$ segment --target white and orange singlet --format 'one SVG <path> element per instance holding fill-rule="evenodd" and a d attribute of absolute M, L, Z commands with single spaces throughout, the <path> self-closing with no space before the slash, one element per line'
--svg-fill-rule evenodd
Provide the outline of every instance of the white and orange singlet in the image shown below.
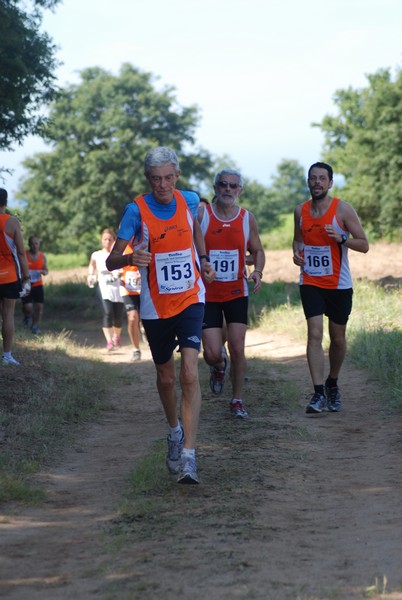
<path fill-rule="evenodd" d="M 141 291 L 141 274 L 138 267 L 129 265 L 123 267 L 122 271 L 120 292 L 121 296 L 134 295 L 139 295 Z M 133 250 L 130 244 L 128 244 L 123 254 L 123 255 L 131 254 Z"/>
<path fill-rule="evenodd" d="M 302 205 L 300 224 L 304 247 L 303 249 L 305 262 L 300 274 L 300 285 L 309 285 L 329 289 L 347 289 L 352 288 L 352 280 L 348 258 L 348 248 L 336 242 L 333 238 L 329 237 L 325 229 L 325 225 L 332 225 L 335 231 L 340 234 L 349 234 L 339 226 L 336 214 L 339 198 L 333 198 L 325 214 L 319 217 L 312 217 L 311 212 L 311 199 Z"/>
<path fill-rule="evenodd" d="M 194 221 L 185 199 L 178 190 L 173 190 L 176 201 L 176 211 L 173 217 L 167 220 L 163 220 L 156 217 L 149 208 L 143 195 L 138 197 L 133 201 L 137 203 L 141 217 L 142 236 L 139 244 L 147 243 L 148 249 L 152 254 L 152 260 L 147 268 L 141 268 L 141 319 L 148 319 L 169 318 L 178 314 L 192 304 L 205 302 L 205 287 L 200 275 L 196 260 L 197 256 L 193 241 L 193 231 Z"/>
<path fill-rule="evenodd" d="M 31 287 L 37 287 L 44 284 L 43 283 L 41 271 L 45 268 L 44 256 L 42 252 L 39 252 L 37 258 L 35 259 L 32 258 L 28 250 L 27 249 L 26 254 L 31 281 Z"/>
<path fill-rule="evenodd" d="M 206 286 L 206 302 L 224 302 L 249 295 L 246 267 L 246 253 L 250 233 L 249 212 L 240 206 L 237 215 L 230 220 L 222 220 L 215 214 L 212 205 L 207 205 L 200 225 L 205 239 L 206 251 L 216 272 L 215 280 Z"/>
<path fill-rule="evenodd" d="M 0 214 L 0 284 L 5 284 L 12 283 L 21 278 L 21 271 L 16 246 L 14 240 L 6 233 L 5 229 L 7 220 L 11 217 L 7 214 Z"/>

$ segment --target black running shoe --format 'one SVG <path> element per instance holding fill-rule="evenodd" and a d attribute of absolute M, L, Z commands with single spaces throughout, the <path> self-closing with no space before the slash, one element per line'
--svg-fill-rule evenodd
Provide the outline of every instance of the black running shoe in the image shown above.
<path fill-rule="evenodd" d="M 329 387 L 325 386 L 325 391 L 327 399 L 327 405 L 328 411 L 333 412 L 339 412 L 342 407 L 341 396 L 338 387 Z"/>
<path fill-rule="evenodd" d="M 306 408 L 305 412 L 311 414 L 317 414 L 322 412 L 327 409 L 327 401 L 324 395 L 318 393 L 314 393 L 309 403 Z"/>

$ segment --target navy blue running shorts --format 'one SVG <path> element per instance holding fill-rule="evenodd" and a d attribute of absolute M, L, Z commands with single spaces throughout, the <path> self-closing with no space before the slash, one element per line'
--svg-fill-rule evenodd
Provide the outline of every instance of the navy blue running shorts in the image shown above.
<path fill-rule="evenodd" d="M 172 354 L 176 347 L 180 349 L 185 347 L 194 348 L 199 352 L 201 345 L 201 334 L 204 311 L 204 303 L 197 303 L 189 306 L 181 312 L 173 317 L 162 319 L 146 319 L 142 320 L 152 355 L 155 364 L 163 364 L 170 360 Z"/>
<path fill-rule="evenodd" d="M 352 308 L 353 289 L 328 289 L 310 285 L 300 285 L 300 295 L 303 308 L 306 319 L 325 314 L 334 324 L 345 325 L 348 321 Z"/>

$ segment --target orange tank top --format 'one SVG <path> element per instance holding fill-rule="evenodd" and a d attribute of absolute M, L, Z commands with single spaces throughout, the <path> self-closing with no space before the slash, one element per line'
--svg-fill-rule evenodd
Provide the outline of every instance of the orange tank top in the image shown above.
<path fill-rule="evenodd" d="M 123 272 L 121 278 L 122 288 L 123 286 L 124 290 L 120 289 L 121 296 L 128 295 L 139 295 L 141 290 L 141 275 L 139 270 L 137 266 L 133 266 L 123 266 Z M 130 244 L 128 244 L 123 254 L 125 255 L 130 254 L 134 251 L 133 250 Z"/>
<path fill-rule="evenodd" d="M 5 229 L 7 220 L 11 217 L 7 214 L 0 214 L 0 284 L 12 283 L 18 280 L 21 276 L 21 272 L 14 240 L 6 233 Z"/>
<path fill-rule="evenodd" d="M 248 287 L 246 273 L 246 254 L 249 237 L 249 212 L 241 207 L 238 213 L 231 221 L 221 220 L 216 216 L 211 205 L 207 205 L 200 225 L 205 239 L 206 251 L 210 258 L 210 261 L 216 272 L 216 277 L 214 281 L 206 286 L 206 302 L 225 302 L 240 297 L 248 296 Z"/>
<path fill-rule="evenodd" d="M 304 203 L 301 212 L 300 226 L 304 245 L 304 258 L 306 262 L 300 276 L 300 284 L 309 285 L 329 289 L 347 289 L 352 287 L 352 281 L 348 259 L 348 249 L 338 243 L 325 232 L 325 225 L 331 224 L 337 233 L 347 233 L 340 226 L 336 217 L 337 208 L 340 200 L 339 198 L 333 198 L 325 214 L 319 217 L 312 217 L 311 212 L 311 200 Z"/>
<path fill-rule="evenodd" d="M 172 218 L 165 220 L 160 219 L 154 215 L 142 195 L 133 200 L 137 203 L 141 217 L 142 237 L 139 243 L 147 242 L 149 250 L 152 254 L 152 260 L 147 269 L 141 269 L 141 313 L 142 319 L 168 318 L 176 315 L 192 304 L 205 302 L 205 290 L 196 261 L 196 253 L 193 241 L 193 232 L 194 220 L 183 195 L 177 190 L 173 190 L 176 201 L 176 212 Z"/>
<path fill-rule="evenodd" d="M 43 285 L 43 282 L 41 272 L 44 268 L 44 259 L 42 251 L 38 253 L 38 257 L 33 260 L 28 250 L 27 249 L 26 254 L 31 281 L 31 287 L 37 287 Z"/>

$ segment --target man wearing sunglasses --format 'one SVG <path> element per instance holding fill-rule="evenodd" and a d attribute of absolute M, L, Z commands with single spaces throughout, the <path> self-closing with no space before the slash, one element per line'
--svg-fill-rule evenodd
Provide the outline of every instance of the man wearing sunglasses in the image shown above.
<path fill-rule="evenodd" d="M 213 267 L 216 273 L 215 280 L 206 287 L 206 298 L 202 339 L 205 360 L 210 367 L 210 388 L 215 395 L 223 392 L 228 365 L 228 359 L 222 341 L 222 330 L 224 317 L 227 325 L 227 338 L 231 367 L 232 398 L 230 404 L 230 413 L 236 418 L 246 418 L 248 414 L 243 405 L 243 390 L 245 374 L 245 338 L 248 321 L 248 306 L 249 282 L 253 282 L 253 293 L 259 293 L 265 262 L 265 255 L 259 235 L 256 220 L 253 214 L 238 205 L 238 201 L 243 189 L 243 180 L 241 174 L 233 169 L 225 169 L 216 174 L 214 182 L 215 198 L 209 206 L 199 208 L 199 220 L 204 237 L 208 261 Z M 255 268 L 247 278 L 246 263 L 246 254 L 249 250 Z"/>

